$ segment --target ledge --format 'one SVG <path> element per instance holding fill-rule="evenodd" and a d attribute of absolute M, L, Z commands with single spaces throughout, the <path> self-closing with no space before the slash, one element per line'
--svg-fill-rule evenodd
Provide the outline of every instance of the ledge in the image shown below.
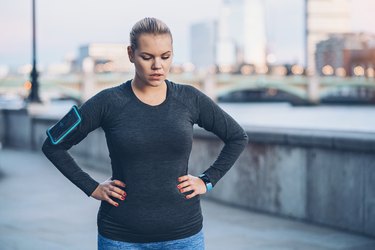
<path fill-rule="evenodd" d="M 243 126 L 249 138 L 249 142 L 253 143 L 270 144 L 274 144 L 305 147 L 310 147 L 331 149 L 338 150 L 358 151 L 365 152 L 375 152 L 375 133 L 367 132 L 342 131 L 334 130 L 312 129 L 291 128 L 272 127 Z M 57 122 L 59 116 L 54 116 L 48 113 L 44 114 L 38 113 L 28 113 L 26 109 L 12 110 L 3 109 L 2 111 L 5 116 L 7 116 L 12 113 L 18 115 L 29 115 L 32 123 L 40 123 L 44 124 Z M 217 136 L 195 125 L 194 128 L 194 136 L 197 138 L 201 138 L 217 140 Z"/>
<path fill-rule="evenodd" d="M 252 142 L 266 144 L 275 144 L 308 147 L 319 147 L 342 150 L 350 150 L 366 152 L 375 152 L 375 133 L 356 132 L 344 131 L 320 130 L 285 128 L 259 127 L 244 127 L 249 138 L 249 142 Z M 194 132 L 194 136 L 204 138 L 209 138 L 214 139 L 218 137 L 212 133 L 206 131 L 199 127 L 195 127 Z"/>

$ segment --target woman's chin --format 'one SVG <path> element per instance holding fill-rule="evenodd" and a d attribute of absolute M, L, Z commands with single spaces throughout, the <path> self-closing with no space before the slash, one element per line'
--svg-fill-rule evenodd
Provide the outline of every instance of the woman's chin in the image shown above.
<path fill-rule="evenodd" d="M 158 87 L 162 85 L 163 84 L 164 84 L 165 79 L 163 78 L 164 79 L 152 80 L 148 80 L 148 84 L 149 86 Z"/>

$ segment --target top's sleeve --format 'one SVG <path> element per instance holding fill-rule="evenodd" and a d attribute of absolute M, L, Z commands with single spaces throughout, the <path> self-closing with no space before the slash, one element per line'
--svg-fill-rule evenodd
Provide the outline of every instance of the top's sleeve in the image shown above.
<path fill-rule="evenodd" d="M 97 187 L 100 184 L 96 181 L 79 167 L 75 161 L 68 152 L 68 151 L 72 146 L 77 144 L 85 138 L 90 132 L 103 125 L 104 116 L 106 111 L 106 106 L 105 104 L 106 98 L 102 91 L 87 101 L 78 109 L 82 119 L 80 124 L 57 145 L 53 145 L 48 137 L 46 138 L 42 147 L 42 150 L 45 155 L 61 173 L 84 192 L 89 197 Z"/>
<path fill-rule="evenodd" d="M 198 91 L 198 117 L 197 124 L 204 129 L 213 133 L 219 137 L 225 144 L 215 162 L 204 172 L 209 178 L 213 186 L 220 180 L 233 165 L 244 149 L 248 142 L 248 136 L 242 127 L 227 113 L 223 110 L 211 99 L 202 92 Z"/>

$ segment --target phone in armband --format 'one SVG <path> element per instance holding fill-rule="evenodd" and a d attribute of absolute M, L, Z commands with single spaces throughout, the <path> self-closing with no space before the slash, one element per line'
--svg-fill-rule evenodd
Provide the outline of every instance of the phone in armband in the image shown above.
<path fill-rule="evenodd" d="M 59 143 L 70 133 L 79 125 L 82 119 L 78 111 L 77 105 L 73 105 L 69 112 L 54 125 L 48 129 L 47 130 L 46 132 L 48 137 L 49 137 L 51 142 L 55 145 Z"/>

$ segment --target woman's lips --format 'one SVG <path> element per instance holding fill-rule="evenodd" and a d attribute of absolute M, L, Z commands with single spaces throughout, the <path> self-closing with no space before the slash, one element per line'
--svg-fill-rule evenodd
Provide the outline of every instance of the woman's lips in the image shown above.
<path fill-rule="evenodd" d="M 164 75 L 162 74 L 151 74 L 150 77 L 152 79 L 159 79 Z"/>

